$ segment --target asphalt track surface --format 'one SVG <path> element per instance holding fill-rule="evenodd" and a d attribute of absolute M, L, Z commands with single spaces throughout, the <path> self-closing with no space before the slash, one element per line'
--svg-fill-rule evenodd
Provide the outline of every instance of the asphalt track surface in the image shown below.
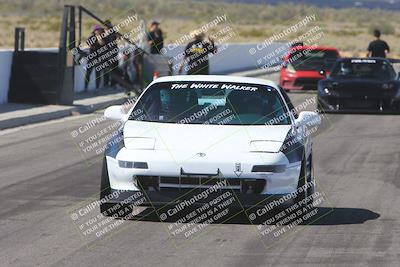
<path fill-rule="evenodd" d="M 244 266 L 400 266 L 400 124 L 398 115 L 364 115 L 354 114 L 326 115 L 320 130 L 314 139 L 314 169 L 318 190 L 324 194 L 324 201 L 318 207 L 317 220 L 294 226 L 294 230 L 269 244 L 265 244 L 260 233 L 242 212 L 225 223 L 212 224 L 203 235 L 195 235 L 191 240 L 171 238 L 167 223 L 160 221 L 153 212 L 141 220 L 120 220 L 123 224 L 100 238 L 85 238 L 71 217 L 71 211 L 95 199 L 98 195 L 101 169 L 101 155 L 85 156 L 70 133 L 101 114 L 92 114 L 58 120 L 26 127 L 4 131 L 0 135 L 0 266 L 7 266 Z M 290 97 L 298 105 L 316 93 L 292 93 Z M 106 127 L 110 122 L 101 122 L 100 127 Z"/>

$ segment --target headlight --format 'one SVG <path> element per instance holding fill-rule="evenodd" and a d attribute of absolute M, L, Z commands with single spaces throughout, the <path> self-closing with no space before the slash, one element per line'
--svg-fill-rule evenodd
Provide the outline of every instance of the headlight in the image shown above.
<path fill-rule="evenodd" d="M 395 87 L 394 84 L 390 83 L 385 83 L 382 85 L 382 89 L 387 90 L 389 89 L 393 89 Z"/>
<path fill-rule="evenodd" d="M 282 142 L 275 141 L 259 140 L 255 140 L 250 142 L 250 152 L 260 152 L 275 153 L 279 152 L 279 151 L 282 146 Z"/>
<path fill-rule="evenodd" d="M 320 86 L 319 91 L 323 94 L 325 94 L 331 96 L 338 97 L 339 95 L 340 94 L 336 91 L 336 87 L 334 87 L 338 84 L 333 83 L 335 84 L 328 83 L 324 83 Z"/>
<path fill-rule="evenodd" d="M 124 144 L 127 149 L 150 150 L 153 150 L 155 146 L 155 140 L 154 138 L 138 137 L 127 137 L 129 138 L 124 138 Z"/>
<path fill-rule="evenodd" d="M 296 71 L 293 66 L 293 65 L 289 63 L 286 68 L 286 71 L 289 73 L 295 73 Z"/>

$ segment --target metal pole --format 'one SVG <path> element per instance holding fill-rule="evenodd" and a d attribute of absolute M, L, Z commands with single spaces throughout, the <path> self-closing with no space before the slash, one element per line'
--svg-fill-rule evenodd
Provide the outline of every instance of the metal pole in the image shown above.
<path fill-rule="evenodd" d="M 81 44 L 82 32 L 82 13 L 81 6 L 78 6 L 78 21 L 79 29 L 78 44 Z"/>
<path fill-rule="evenodd" d="M 69 9 L 70 9 L 69 24 L 69 42 L 68 49 L 72 49 L 76 46 L 75 22 L 75 6 L 70 6 Z"/>
<path fill-rule="evenodd" d="M 19 28 L 17 27 L 16 29 L 15 27 L 14 43 L 14 51 L 17 52 L 18 52 L 19 48 Z"/>
<path fill-rule="evenodd" d="M 25 37 L 25 28 L 20 28 L 21 32 L 21 36 L 19 37 L 21 37 L 20 42 L 20 50 L 23 51 L 24 51 Z"/>
<path fill-rule="evenodd" d="M 15 28 L 14 39 L 14 52 L 18 52 L 19 48 L 19 28 L 17 27 Z"/>

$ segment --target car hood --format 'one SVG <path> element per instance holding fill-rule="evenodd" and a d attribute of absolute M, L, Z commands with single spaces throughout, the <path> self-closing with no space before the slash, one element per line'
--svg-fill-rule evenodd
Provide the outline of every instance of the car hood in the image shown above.
<path fill-rule="evenodd" d="M 176 151 L 185 151 L 189 153 L 195 152 L 199 153 L 207 151 L 221 151 L 225 154 L 231 152 L 236 153 L 252 151 L 253 144 L 260 145 L 265 152 L 278 152 L 288 133 L 291 128 L 291 125 L 266 125 L 250 126 L 187 124 L 163 123 L 136 121 L 127 121 L 124 126 L 124 138 L 125 146 L 130 150 L 129 142 L 140 140 L 144 140 L 148 143 L 142 148 L 140 146 L 132 149 L 148 149 Z"/>

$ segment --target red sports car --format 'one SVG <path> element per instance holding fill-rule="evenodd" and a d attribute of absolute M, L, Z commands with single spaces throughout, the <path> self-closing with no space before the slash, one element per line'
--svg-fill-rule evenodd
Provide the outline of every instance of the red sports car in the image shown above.
<path fill-rule="evenodd" d="M 318 81 L 326 77 L 319 72 L 322 70 L 328 75 L 337 58 L 339 57 L 339 53 L 337 49 L 333 48 L 310 46 L 295 46 L 297 47 L 292 47 L 284 58 L 282 67 L 280 71 L 280 85 L 285 91 L 296 90 L 316 90 Z"/>

